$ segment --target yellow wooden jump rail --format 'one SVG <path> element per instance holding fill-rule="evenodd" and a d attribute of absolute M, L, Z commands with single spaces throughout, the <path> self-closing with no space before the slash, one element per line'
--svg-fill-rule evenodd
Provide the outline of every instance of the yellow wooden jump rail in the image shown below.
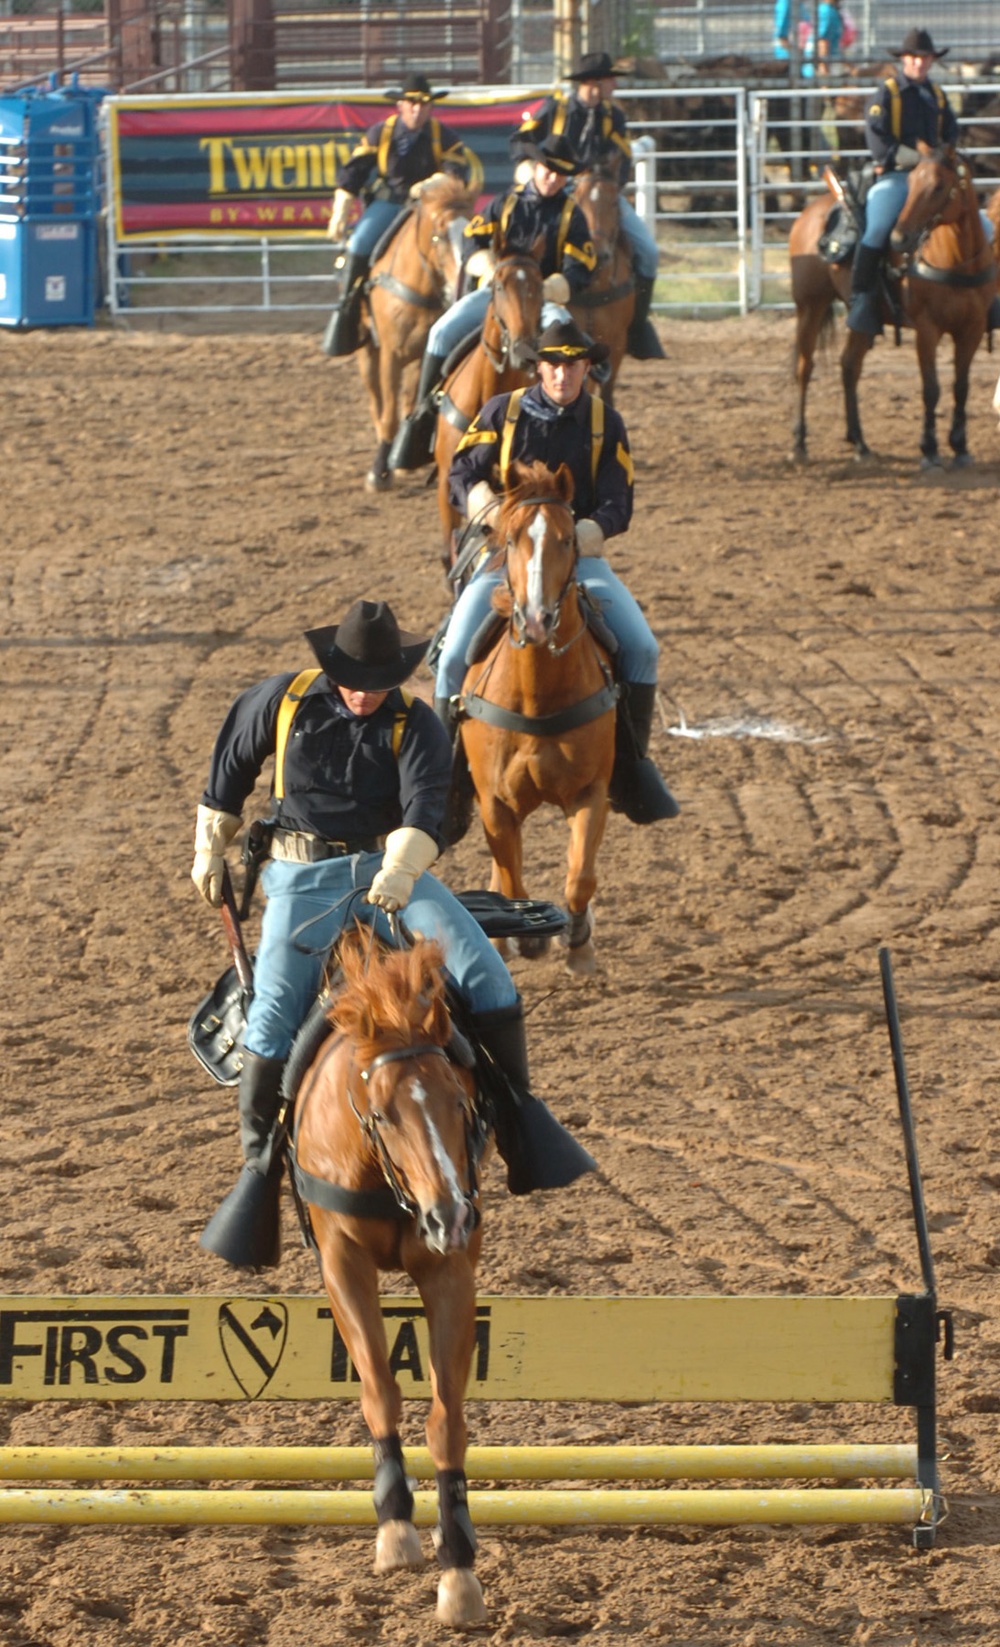
<path fill-rule="evenodd" d="M 923 1297 L 483 1297 L 477 1303 L 477 1343 L 468 1393 L 470 1399 L 587 1401 L 895 1403 L 918 1408 L 918 1444 L 691 1447 L 649 1446 L 471 1448 L 467 1460 L 469 1480 L 493 1484 L 469 1495 L 474 1519 L 482 1525 L 874 1524 L 909 1524 L 920 1544 L 932 1539 L 938 1507 L 936 1469 L 925 1438 L 933 1432 L 933 1309 Z M 357 1399 L 358 1383 L 323 1296 L 0 1297 L 0 1400 L 211 1401 Z M 370 1492 L 338 1487 L 272 1488 L 266 1482 L 368 1482 L 373 1464 L 368 1448 L 78 1447 L 0 1447 L 0 1523 L 368 1525 L 375 1520 Z M 428 1397 L 428 1344 L 422 1307 L 415 1297 L 386 1297 L 382 1303 L 392 1363 L 405 1396 Z M 806 1486 L 498 1489 L 506 1482 L 681 1482 L 907 1482 L 902 1486 Z M 434 1476 L 425 1448 L 407 1451 L 407 1468 L 420 1481 Z M 415 1521 L 429 1526 L 437 1514 L 434 1494 L 417 1492 Z M 174 1482 L 253 1482 L 252 1487 L 164 1487 Z M 89 1488 L 55 1484 L 156 1482 L 157 1486 Z"/>

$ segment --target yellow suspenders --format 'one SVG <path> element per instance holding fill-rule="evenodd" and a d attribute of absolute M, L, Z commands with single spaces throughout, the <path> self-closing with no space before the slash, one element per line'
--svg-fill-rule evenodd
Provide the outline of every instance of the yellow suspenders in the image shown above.
<path fill-rule="evenodd" d="M 311 667 L 302 671 L 294 678 L 281 701 L 277 717 L 275 755 L 274 797 L 281 800 L 284 796 L 284 760 L 288 737 L 294 717 L 308 689 L 323 671 L 317 667 Z M 393 755 L 397 760 L 413 695 L 404 689 L 400 689 L 405 707 L 394 716 L 391 744 Z"/>
<path fill-rule="evenodd" d="M 380 177 L 386 178 L 393 130 L 398 116 L 392 115 L 384 122 L 378 148 L 377 170 Z M 428 124 L 431 139 L 435 168 L 439 170 L 442 156 L 440 123 L 437 119 L 432 117 Z"/>
<path fill-rule="evenodd" d="M 521 388 L 511 392 L 505 415 L 500 447 L 499 466 L 502 484 L 506 488 L 514 435 L 520 412 L 521 402 L 526 389 Z M 605 422 L 605 404 L 600 396 L 591 396 L 590 417 L 591 445 L 591 476 L 595 488 L 603 445 Z"/>
<path fill-rule="evenodd" d="M 557 231 L 555 263 L 557 270 L 562 262 L 566 240 L 575 205 L 573 198 L 569 197 L 564 204 Z M 499 222 L 501 248 L 504 244 L 510 219 L 519 197 L 518 191 L 513 191 L 507 195 L 501 210 Z"/>
<path fill-rule="evenodd" d="M 891 76 L 884 83 L 890 94 L 890 121 L 892 137 L 896 142 L 900 142 L 902 126 L 901 92 L 897 79 Z M 940 141 L 946 104 L 946 97 L 942 87 L 935 82 L 930 82 L 938 107 L 938 141 Z"/>

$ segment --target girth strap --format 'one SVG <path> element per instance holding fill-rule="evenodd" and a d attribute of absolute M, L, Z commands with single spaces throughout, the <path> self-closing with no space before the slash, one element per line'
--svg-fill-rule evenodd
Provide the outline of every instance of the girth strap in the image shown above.
<path fill-rule="evenodd" d="M 987 267 L 976 273 L 964 275 L 953 270 L 927 264 L 918 258 L 907 271 L 910 276 L 958 288 L 977 288 L 994 280 L 997 273 L 997 265 L 992 261 Z"/>
<path fill-rule="evenodd" d="M 600 717 L 616 707 L 619 689 L 613 685 L 606 685 L 597 692 L 561 710 L 548 715 L 532 717 L 507 709 L 476 694 L 462 695 L 461 706 L 470 717 L 505 730 L 541 736 L 556 736 L 575 729 Z"/>
<path fill-rule="evenodd" d="M 431 294 L 424 294 L 407 285 L 387 272 L 377 272 L 368 283 L 369 287 L 379 286 L 409 305 L 432 311 L 438 311 L 443 307 L 440 299 Z"/>
<path fill-rule="evenodd" d="M 586 289 L 573 298 L 574 307 L 591 308 L 605 306 L 629 296 L 635 289 L 634 281 L 630 278 L 625 281 L 603 290 Z"/>

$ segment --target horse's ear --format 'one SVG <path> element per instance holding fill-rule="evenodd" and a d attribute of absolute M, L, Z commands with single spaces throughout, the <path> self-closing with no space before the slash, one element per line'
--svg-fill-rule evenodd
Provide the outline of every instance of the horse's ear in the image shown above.
<path fill-rule="evenodd" d="M 507 492 L 513 492 L 519 486 L 524 484 L 530 478 L 530 467 L 515 459 L 508 467 L 506 488 Z M 493 472 L 493 482 L 495 489 L 500 487 L 499 469 L 495 468 Z"/>
<path fill-rule="evenodd" d="M 574 495 L 575 485 L 572 472 L 567 464 L 561 463 L 555 474 L 555 480 L 559 495 L 563 502 L 568 504 Z"/>

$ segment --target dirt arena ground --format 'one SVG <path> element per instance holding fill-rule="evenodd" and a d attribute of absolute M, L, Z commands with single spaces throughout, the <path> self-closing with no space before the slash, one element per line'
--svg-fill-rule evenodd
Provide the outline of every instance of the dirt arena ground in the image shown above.
<path fill-rule="evenodd" d="M 669 360 L 625 369 L 620 396 L 636 453 L 636 524 L 612 559 L 644 604 L 662 645 L 663 718 L 654 748 L 684 806 L 679 822 L 643 831 L 612 818 L 600 865 L 598 977 L 580 985 L 553 958 L 513 964 L 527 1001 L 537 1087 L 597 1156 L 601 1173 L 573 1193 L 511 1201 L 490 1168 L 482 1290 L 515 1293 L 894 1293 L 921 1288 L 877 961 L 882 942 L 894 959 L 941 1302 L 955 1312 L 957 1357 L 938 1367 L 947 1516 L 932 1554 L 914 1553 L 906 1529 L 484 1531 L 478 1565 L 491 1614 L 484 1638 L 516 1644 L 567 1638 L 694 1647 L 957 1647 L 1000 1641 L 997 1274 L 1000 1269 L 1000 826 L 1000 442 L 989 406 L 1000 357 L 976 359 L 971 406 L 972 471 L 918 473 L 919 393 L 913 351 L 880 344 L 863 381 L 863 414 L 877 461 L 858 467 L 843 446 L 835 357 L 822 363 L 812 392 L 812 464 L 791 468 L 790 319 L 664 325 Z M 266 673 L 308 661 L 301 630 L 337 618 L 357 595 L 389 596 L 410 628 L 432 626 L 444 607 L 433 496 L 413 480 L 375 499 L 360 484 L 372 444 L 350 363 L 328 363 L 313 337 L 54 332 L 0 337 L 2 521 L 3 1187 L 0 1293 L 260 1292 L 198 1248 L 197 1235 L 237 1168 L 233 1096 L 205 1082 L 184 1043 L 189 1012 L 227 961 L 223 932 L 189 882 L 194 813 L 216 729 L 234 692 Z M 376 1582 L 370 1531 L 6 1529 L 0 1535 L 1 1647 L 347 1647 L 413 1647 L 444 1635 L 432 1622 L 436 1572 Z M 912 1440 L 911 1413 L 889 1408 L 519 1407 L 470 1406 L 473 1440 Z M 0 1404 L 0 1439 L 12 1441 L 361 1441 L 353 1406 L 151 1407 Z M 553 815 L 529 831 L 532 890 L 560 896 L 565 827 Z M 487 883 L 486 850 L 476 832 L 441 866 L 452 886 Z M 313 1260 L 296 1245 L 288 1214 L 288 1254 L 267 1287 L 315 1292 Z M 421 1440 L 420 1407 L 408 1413 L 408 1439 Z"/>

